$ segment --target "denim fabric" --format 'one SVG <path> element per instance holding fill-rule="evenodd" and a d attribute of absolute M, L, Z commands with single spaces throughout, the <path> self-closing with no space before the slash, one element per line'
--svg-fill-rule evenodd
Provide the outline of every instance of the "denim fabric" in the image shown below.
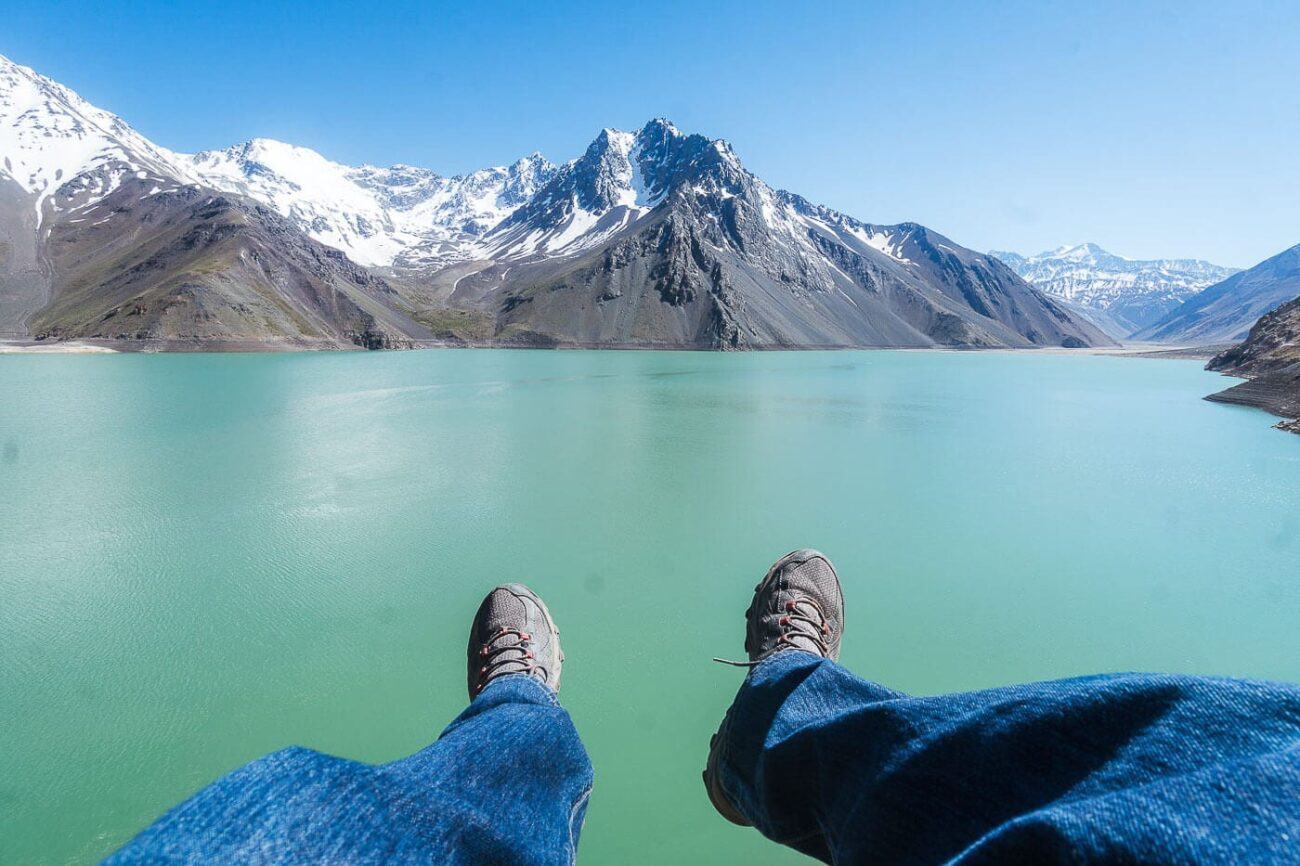
<path fill-rule="evenodd" d="M 592 766 L 568 715 L 548 689 L 530 677 L 515 675 L 494 680 L 431 746 L 407 758 L 377 767 L 294 747 L 271 754 L 229 774 L 176 807 L 105 862 L 109 864 L 487 864 L 572 864 L 592 782 Z"/>
<path fill-rule="evenodd" d="M 842 864 L 1010 864 L 1025 863 L 1222 864 L 1300 863 L 1300 687 L 1275 683 L 1143 674 L 1097 676 L 926 698 L 910 697 L 860 679 L 834 663 L 804 652 L 785 651 L 756 666 L 747 676 L 723 725 L 722 785 L 729 798 L 764 835 L 825 861 Z"/>

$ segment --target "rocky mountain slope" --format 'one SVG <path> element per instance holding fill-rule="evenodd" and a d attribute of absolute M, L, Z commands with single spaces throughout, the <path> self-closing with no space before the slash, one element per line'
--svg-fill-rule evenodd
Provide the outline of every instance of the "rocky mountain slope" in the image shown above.
<path fill-rule="evenodd" d="M 1134 335 L 1138 339 L 1206 345 L 1233 342 L 1243 339 L 1254 324 L 1266 313 L 1300 295 L 1300 244 L 1247 270 L 1238 273 L 1206 289 L 1155 323 Z"/>
<path fill-rule="evenodd" d="M 460 279 L 448 299 L 453 305 L 497 313 L 500 324 L 562 341 L 710 347 L 851 346 L 977 346 L 1092 345 L 1106 340 L 1098 331 L 1024 283 L 997 260 L 969 251 L 919 225 L 874 226 L 814 205 L 793 194 L 774 190 L 745 169 L 727 143 L 682 133 L 658 119 L 634 134 L 605 130 L 581 158 L 563 167 L 537 195 L 483 239 L 488 265 Z"/>
<path fill-rule="evenodd" d="M 1044 292 L 1066 300 L 1081 310 L 1113 337 L 1124 338 L 1155 322 L 1207 287 L 1238 271 L 1195 259 L 1132 260 L 1112 254 L 1091 243 L 1084 243 L 1026 257 L 1010 252 L 994 251 L 989 254 L 1002 260 L 1019 275 Z"/>
<path fill-rule="evenodd" d="M 1288 419 L 1277 426 L 1300 434 L 1300 296 L 1261 318 L 1251 329 L 1245 341 L 1213 358 L 1207 368 L 1231 375 L 1246 377 L 1247 381 L 1207 398 L 1211 400 L 1256 406 Z"/>
<path fill-rule="evenodd" d="M 341 252 L 306 237 L 281 215 L 252 201 L 193 186 L 168 186 L 162 179 L 130 177 L 107 196 L 80 201 L 76 187 L 63 187 L 43 244 L 51 278 L 51 301 L 30 318 L 30 330 L 39 339 L 107 339 L 136 341 L 161 348 L 183 348 L 190 344 L 231 349 L 282 345 L 306 348 L 407 347 L 432 339 L 432 333 L 400 311 L 396 292 L 381 278 L 348 260 Z"/>
<path fill-rule="evenodd" d="M 153 145 L 120 120 L 38 74 L 0 59 L 0 332 L 57 339 L 77 337 L 183 345 L 391 346 L 441 341 L 733 348 L 825 346 L 1086 346 L 1109 342 L 1100 331 L 1061 304 L 1036 291 L 997 260 L 972 252 L 919 225 L 873 226 L 772 188 L 746 170 L 725 142 L 681 133 L 665 120 L 653 121 L 637 133 L 604 130 L 581 157 L 557 167 L 536 154 L 510 165 L 451 178 L 410 166 L 352 168 L 331 162 L 312 151 L 266 140 L 188 156 Z"/>

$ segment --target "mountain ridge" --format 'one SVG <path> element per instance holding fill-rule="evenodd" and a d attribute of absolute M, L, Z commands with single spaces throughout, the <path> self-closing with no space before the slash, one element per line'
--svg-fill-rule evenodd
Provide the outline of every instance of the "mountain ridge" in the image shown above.
<path fill-rule="evenodd" d="M 1234 274 L 1206 289 L 1135 335 L 1138 339 L 1199 344 L 1227 343 L 1247 339 L 1250 330 L 1264 315 L 1300 295 L 1300 243 L 1248 269 Z"/>
<path fill-rule="evenodd" d="M 1003 251 L 990 251 L 990 255 L 1001 259 L 1019 275 L 1044 292 L 1063 299 L 1082 311 L 1113 337 L 1124 339 L 1158 320 L 1207 287 L 1238 271 L 1197 259 L 1133 259 L 1112 254 L 1092 242 L 1065 246 L 1032 256 Z"/>
<path fill-rule="evenodd" d="M 1098 329 L 1025 283 L 1008 268 L 919 225 L 874 226 L 771 187 L 748 171 L 725 141 L 683 132 L 661 117 L 632 132 L 604 129 L 581 156 L 557 166 L 535 153 L 512 164 L 450 178 L 413 166 L 343 166 L 307 149 L 264 138 L 187 156 L 152 144 L 125 123 L 30 70 L 0 58 L 0 141 L 14 145 L 0 176 L 0 248 L 19 251 L 0 254 L 0 332 L 36 328 L 48 338 L 252 340 L 297 344 L 418 345 L 440 342 L 724 348 L 915 346 L 1018 347 L 1108 344 Z M 160 304 L 171 312 L 143 328 L 121 328 L 122 309 L 157 311 Z M 124 259 L 132 243 L 160 245 L 148 263 Z M 185 315 L 175 293 L 181 285 L 192 295 Z"/>

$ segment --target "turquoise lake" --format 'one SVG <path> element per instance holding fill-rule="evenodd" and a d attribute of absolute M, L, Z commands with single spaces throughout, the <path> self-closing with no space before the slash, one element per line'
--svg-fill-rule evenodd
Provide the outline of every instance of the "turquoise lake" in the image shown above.
<path fill-rule="evenodd" d="M 481 596 L 496 582 L 522 580 L 543 594 L 563 631 L 567 659 L 562 696 L 590 750 L 597 778 L 578 859 L 588 864 L 800 863 L 800 858 L 722 820 L 710 807 L 699 778 L 710 738 L 742 675 L 709 659 L 740 654 L 748 595 L 771 561 L 793 547 L 819 546 L 835 561 L 844 581 L 849 615 L 842 660 L 860 674 L 920 695 L 1101 671 L 1145 669 L 1300 680 L 1300 437 L 1276 431 L 1266 413 L 1201 400 L 1229 383 L 1195 362 L 1029 353 L 836 352 L 735 354 L 480 350 L 334 354 L 0 356 L 0 863 L 94 863 L 196 788 L 257 755 L 294 743 L 365 761 L 386 761 L 423 748 L 464 705 L 464 637 Z"/>

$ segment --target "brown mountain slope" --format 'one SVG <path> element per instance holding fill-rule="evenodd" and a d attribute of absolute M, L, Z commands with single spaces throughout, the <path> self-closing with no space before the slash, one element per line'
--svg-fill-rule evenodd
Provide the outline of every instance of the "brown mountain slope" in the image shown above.
<path fill-rule="evenodd" d="M 569 165 L 485 241 L 494 257 L 457 276 L 445 303 L 493 317 L 497 337 L 529 338 L 542 343 L 671 346 L 703 348 L 884 347 L 1013 347 L 1110 345 L 1111 341 L 1095 327 L 1028 285 L 999 261 L 963 248 L 918 224 L 875 227 L 769 187 L 745 170 L 725 145 L 650 124 L 630 151 L 658 203 L 642 213 L 624 204 L 607 189 L 630 157 L 606 132 L 579 161 Z M 551 238 L 600 213 L 586 235 L 602 239 L 576 252 Z"/>
<path fill-rule="evenodd" d="M 310 239 L 269 208 L 238 198 L 162 180 L 132 177 L 103 200 L 79 208 L 77 185 L 61 190 L 57 220 L 43 232 L 42 249 L 51 274 L 50 301 L 30 319 L 30 331 L 39 339 L 106 339 L 198 347 L 281 346 L 292 348 L 403 347 L 432 339 L 430 332 L 398 310 L 396 293 L 385 281 L 349 261 L 343 254 Z"/>
<path fill-rule="evenodd" d="M 1300 297 L 1259 318 L 1244 342 L 1218 355 L 1209 362 L 1208 368 L 1232 375 L 1247 377 L 1247 381 L 1207 398 L 1215 401 L 1250 405 L 1265 409 L 1288 420 L 1277 426 L 1300 434 Z"/>

